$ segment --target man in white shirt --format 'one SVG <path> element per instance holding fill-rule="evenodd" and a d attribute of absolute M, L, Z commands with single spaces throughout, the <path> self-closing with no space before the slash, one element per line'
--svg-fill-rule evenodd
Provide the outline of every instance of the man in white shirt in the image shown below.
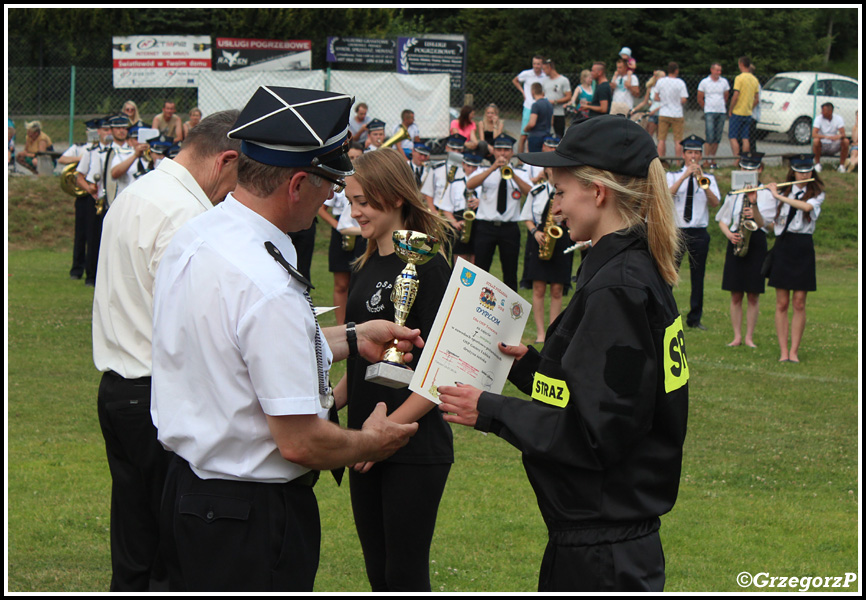
<path fill-rule="evenodd" d="M 401 131 L 401 127 L 406 129 L 409 135 L 408 137 L 400 142 L 399 146 L 408 159 L 411 159 L 412 149 L 415 143 L 421 143 L 420 130 L 418 126 L 415 122 L 415 116 L 413 111 L 407 109 L 401 112 L 401 123 L 394 128 L 392 135 L 395 135 Z"/>
<path fill-rule="evenodd" d="M 116 183 L 116 195 L 106 199 L 109 206 L 122 191 L 134 181 L 134 175 L 138 168 L 137 162 L 149 146 L 145 143 L 138 143 L 137 139 L 130 139 L 130 126 L 127 116 L 119 115 L 110 119 L 114 141 L 112 147 L 113 153 L 108 167 L 111 177 Z"/>
<path fill-rule="evenodd" d="M 241 143 L 237 188 L 219 205 L 185 224 L 176 234 L 161 261 L 154 287 L 153 384 L 151 412 L 161 443 L 175 454 L 167 474 L 161 518 L 170 591 L 312 591 L 318 563 L 321 530 L 313 486 L 320 470 L 385 459 L 407 442 L 418 426 L 393 423 L 381 403 L 359 431 L 343 429 L 327 419 L 333 400 L 328 378 L 330 363 L 353 354 L 375 361 L 395 337 L 401 351 L 411 350 L 420 333 L 381 320 L 319 329 L 309 292 L 309 282 L 295 269 L 296 253 L 287 233 L 309 227 L 319 209 L 353 171 L 348 155 L 350 96 L 328 92 L 271 86 L 257 89 L 228 135 Z"/>
<path fill-rule="evenodd" d="M 666 71 L 666 77 L 658 81 L 654 89 L 654 99 L 662 104 L 659 110 L 658 139 L 658 146 L 657 150 L 660 158 L 664 158 L 666 147 L 666 139 L 669 129 L 672 129 L 675 143 L 675 154 L 678 158 L 683 156 L 683 150 L 681 144 L 684 134 L 684 121 L 683 107 L 688 97 L 688 92 L 684 81 L 678 77 L 679 70 L 678 63 L 670 62 Z"/>
<path fill-rule="evenodd" d="M 532 69 L 525 70 L 521 72 L 513 78 L 512 83 L 523 95 L 524 100 L 523 105 L 523 112 L 520 130 L 523 132 L 527 125 L 531 114 L 532 105 L 534 101 L 531 92 L 531 87 L 533 83 L 538 82 L 543 84 L 547 76 L 543 71 L 543 65 L 544 57 L 537 55 L 532 58 Z M 518 146 L 520 152 L 522 152 L 527 138 L 526 134 L 521 134 Z"/>
<path fill-rule="evenodd" d="M 76 168 L 77 183 L 83 189 L 87 190 L 89 195 L 85 197 L 85 210 L 87 214 L 86 224 L 85 275 L 85 286 L 95 286 L 99 248 L 102 229 L 102 223 L 105 213 L 105 174 L 112 144 L 112 136 L 108 118 L 99 119 L 97 134 L 99 139 L 99 144 L 90 147 L 89 151 L 81 159 Z"/>
<path fill-rule="evenodd" d="M 140 178 L 119 194 L 104 220 L 93 309 L 92 335 L 94 364 L 103 374 L 98 393 L 98 411 L 112 479 L 111 523 L 112 591 L 148 591 L 149 581 L 162 575 L 154 567 L 159 540 L 158 516 L 163 484 L 170 456 L 160 445 L 150 414 L 153 287 L 157 268 L 172 237 L 187 220 L 208 210 L 235 186 L 239 142 L 225 138 L 239 111 L 227 111 L 206 117 L 192 130 L 177 158 L 163 160 L 157 169 Z"/>
<path fill-rule="evenodd" d="M 823 154 L 828 155 L 839 154 L 840 158 L 839 172 L 845 172 L 844 165 L 848 156 L 850 142 L 845 134 L 844 121 L 841 116 L 834 114 L 834 104 L 827 102 L 821 106 L 821 115 L 815 119 L 813 131 L 813 139 L 814 167 L 817 172 L 821 171 L 820 159 Z"/>
<path fill-rule="evenodd" d="M 707 228 L 709 221 L 709 208 L 720 206 L 720 192 L 714 175 L 701 172 L 700 165 L 704 140 L 692 134 L 682 142 L 685 166 L 678 172 L 668 172 L 666 176 L 670 191 L 674 201 L 674 208 L 678 226 L 683 236 L 689 261 L 691 290 L 690 297 L 690 310 L 686 319 L 687 326 L 703 330 L 707 329 L 701 322 L 703 306 L 703 291 L 706 262 L 709 251 L 710 238 Z M 700 179 L 705 178 L 708 185 L 703 188 Z"/>
<path fill-rule="evenodd" d="M 627 61 L 621 57 L 616 63 L 616 70 L 611 79 L 612 97 L 610 114 L 624 114 L 628 115 L 634 106 L 634 99 L 640 95 L 640 90 L 638 77 L 629 71 Z"/>
<path fill-rule="evenodd" d="M 713 63 L 710 70 L 710 74 L 699 83 L 697 95 L 698 104 L 703 108 L 705 119 L 706 145 L 705 166 L 716 168 L 715 158 L 724 127 L 730 90 L 730 85 L 727 79 L 721 76 L 722 66 L 718 63 Z"/>
<path fill-rule="evenodd" d="M 557 136 L 561 137 L 564 133 L 565 127 L 565 105 L 569 103 L 571 99 L 571 88 L 569 79 L 559 73 L 556 69 L 554 59 L 548 58 L 543 61 L 542 69 L 547 78 L 542 83 L 545 98 L 553 105 L 553 129 Z"/>
<path fill-rule="evenodd" d="M 510 161 L 513 156 L 514 139 L 504 133 L 494 140 L 494 163 L 484 171 L 480 169 L 467 179 L 466 187 L 469 191 L 481 187 L 480 199 L 473 228 L 473 239 L 476 262 L 479 268 L 489 271 L 497 248 L 499 252 L 503 276 L 503 282 L 513 290 L 518 291 L 518 279 L 517 275 L 521 236 L 519 225 L 522 199 L 528 194 L 531 188 L 528 175 L 522 167 L 510 167 Z M 513 173 L 510 178 L 502 176 L 502 171 L 507 165 Z"/>
<path fill-rule="evenodd" d="M 455 179 L 463 177 L 462 166 L 455 162 L 441 161 L 433 164 L 428 164 L 429 173 L 420 189 L 422 195 L 428 205 L 430 211 L 436 214 L 446 193 L 446 189 L 449 185 L 449 174 L 452 183 Z M 453 134 L 446 141 L 445 151 L 447 155 L 463 153 L 466 138 L 460 134 Z"/>

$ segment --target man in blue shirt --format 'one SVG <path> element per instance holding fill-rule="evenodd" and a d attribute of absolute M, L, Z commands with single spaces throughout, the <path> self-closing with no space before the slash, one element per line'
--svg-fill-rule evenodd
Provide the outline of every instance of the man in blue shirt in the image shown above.
<path fill-rule="evenodd" d="M 528 146 L 530 152 L 541 152 L 544 139 L 550 135 L 553 115 L 553 106 L 544 96 L 543 86 L 539 83 L 533 83 L 531 87 L 531 93 L 534 101 L 531 110 L 530 119 L 523 132 L 528 136 Z"/>

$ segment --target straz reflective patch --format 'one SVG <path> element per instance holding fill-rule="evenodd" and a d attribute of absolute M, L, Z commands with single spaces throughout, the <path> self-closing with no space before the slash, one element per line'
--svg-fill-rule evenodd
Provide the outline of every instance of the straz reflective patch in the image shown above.
<path fill-rule="evenodd" d="M 569 390 L 565 381 L 548 377 L 537 372 L 535 373 L 531 398 L 539 401 L 559 407 L 565 407 L 570 399 L 570 395 Z"/>
<path fill-rule="evenodd" d="M 665 392 L 669 393 L 684 386 L 689 381 L 689 370 L 686 353 L 682 320 L 680 315 L 665 331 L 663 351 L 664 355 L 665 383 Z"/>

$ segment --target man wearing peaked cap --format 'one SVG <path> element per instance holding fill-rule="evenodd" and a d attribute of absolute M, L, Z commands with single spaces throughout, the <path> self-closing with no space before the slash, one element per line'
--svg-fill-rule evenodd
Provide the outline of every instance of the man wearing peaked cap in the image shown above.
<path fill-rule="evenodd" d="M 385 122 L 375 118 L 367 125 L 368 134 L 366 142 L 365 152 L 378 150 L 385 140 Z"/>
<path fill-rule="evenodd" d="M 704 140 L 696 135 L 691 135 L 682 141 L 684 165 L 681 171 L 667 173 L 667 180 L 673 198 L 678 224 L 685 240 L 690 270 L 690 309 L 686 321 L 687 326 L 699 329 L 707 329 L 702 323 L 703 291 L 706 263 L 709 250 L 710 238 L 707 228 L 709 221 L 709 207 L 717 207 L 720 203 L 720 192 L 714 175 L 702 172 L 700 165 Z"/>
<path fill-rule="evenodd" d="M 452 182 L 463 177 L 463 170 L 457 157 L 452 155 L 462 154 L 466 140 L 465 136 L 458 134 L 447 137 L 445 150 L 449 157 L 449 161 L 442 161 L 429 166 L 430 173 L 421 186 L 421 193 L 428 205 L 430 211 L 435 213 L 445 201 L 446 188 L 450 187 L 449 180 Z"/>
<path fill-rule="evenodd" d="M 406 443 L 418 426 L 389 422 L 381 405 L 359 431 L 342 429 L 327 418 L 333 403 L 327 372 L 332 362 L 354 354 L 376 361 L 393 338 L 402 352 L 421 344 L 417 332 L 382 321 L 320 329 L 308 291 L 311 285 L 297 270 L 297 253 L 287 233 L 308 228 L 322 205 L 353 171 L 347 156 L 351 97 L 335 93 L 263 86 L 257 90 L 230 131 L 229 139 L 241 140 L 237 187 L 215 208 L 188 222 L 174 237 L 163 258 L 154 284 L 153 386 L 151 411 L 161 444 L 177 455 L 167 473 L 161 521 L 171 591 L 312 591 L 318 563 L 321 530 L 313 487 L 320 471 L 364 461 L 381 461 Z"/>

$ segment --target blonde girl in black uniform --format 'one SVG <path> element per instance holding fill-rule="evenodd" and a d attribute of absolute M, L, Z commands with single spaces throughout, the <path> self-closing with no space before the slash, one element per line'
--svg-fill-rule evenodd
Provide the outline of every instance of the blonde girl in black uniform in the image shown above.
<path fill-rule="evenodd" d="M 779 192 L 774 183 L 768 184 L 768 188 L 778 202 L 775 223 L 776 239 L 773 250 L 773 263 L 767 285 L 776 288 L 776 305 L 775 322 L 780 351 L 780 362 L 799 362 L 799 349 L 806 325 L 806 293 L 816 290 L 816 262 L 812 235 L 825 198 L 823 182 L 813 168 L 813 154 L 804 154 L 791 159 L 787 182 L 801 182 L 788 187 L 785 195 Z M 789 329 L 788 310 L 794 306 Z M 815 181 L 805 182 L 808 178 Z M 790 348 L 788 345 L 790 330 Z"/>
<path fill-rule="evenodd" d="M 754 348 L 754 333 L 758 319 L 760 295 L 765 292 L 765 284 L 761 269 L 767 250 L 766 228 L 772 225 L 777 203 L 769 190 L 764 189 L 736 195 L 729 195 L 716 215 L 716 219 L 723 234 L 728 238 L 722 282 L 722 289 L 731 292 L 730 315 L 734 336 L 728 346 L 733 347 L 743 345 Z M 734 255 L 734 247 L 741 242 L 743 232 L 740 227 L 740 215 L 755 221 L 759 229 L 751 232 L 745 257 Z M 763 153 L 750 152 L 741 155 L 739 165 L 741 169 L 761 172 Z M 746 300 L 746 333 L 743 339 L 742 330 L 744 296 Z"/>
<path fill-rule="evenodd" d="M 497 434 L 522 451 L 524 464 L 550 535 L 539 573 L 539 591 L 661 591 L 664 586 L 664 556 L 659 538 L 660 516 L 672 509 L 678 490 L 687 417 L 689 371 L 682 322 L 671 288 L 678 281 L 676 258 L 682 246 L 665 174 L 651 137 L 637 124 L 621 116 L 605 115 L 572 124 L 555 152 L 518 155 L 524 162 L 553 168 L 551 180 L 556 190 L 554 210 L 563 216 L 573 241 L 592 240 L 592 245 L 578 271 L 573 299 L 549 329 L 542 352 L 520 345 L 499 348 L 517 359 L 508 378 L 533 401 L 497 395 L 463 385 L 439 387 L 441 410 L 447 413 L 446 420 Z"/>
<path fill-rule="evenodd" d="M 348 360 L 346 375 L 334 390 L 337 406 L 348 402 L 348 427 L 360 429 L 379 401 L 387 403 L 389 419 L 401 423 L 419 422 L 418 430 L 407 445 L 384 462 L 358 464 L 350 473 L 350 490 L 355 523 L 363 551 L 368 578 L 373 592 L 411 592 L 430 591 L 429 556 L 438 508 L 453 458 L 452 431 L 433 403 L 407 389 L 394 389 L 365 381 L 366 368 L 371 363 L 360 357 Z M 346 309 L 346 322 L 360 323 L 375 319 L 394 320 L 394 307 L 390 297 L 392 286 L 405 265 L 395 252 L 392 235 L 395 230 L 409 229 L 430 234 L 444 242 L 447 222 L 429 211 L 418 189 L 415 178 L 402 153 L 393 149 L 381 149 L 356 158 L 353 164 L 356 173 L 346 179 L 346 196 L 351 205 L 351 216 L 358 222 L 362 235 L 368 242 L 365 252 L 353 265 Z M 450 276 L 444 249 L 427 263 L 418 266 L 419 292 L 407 318 L 407 326 L 418 327 L 424 336 L 429 334 Z"/>

